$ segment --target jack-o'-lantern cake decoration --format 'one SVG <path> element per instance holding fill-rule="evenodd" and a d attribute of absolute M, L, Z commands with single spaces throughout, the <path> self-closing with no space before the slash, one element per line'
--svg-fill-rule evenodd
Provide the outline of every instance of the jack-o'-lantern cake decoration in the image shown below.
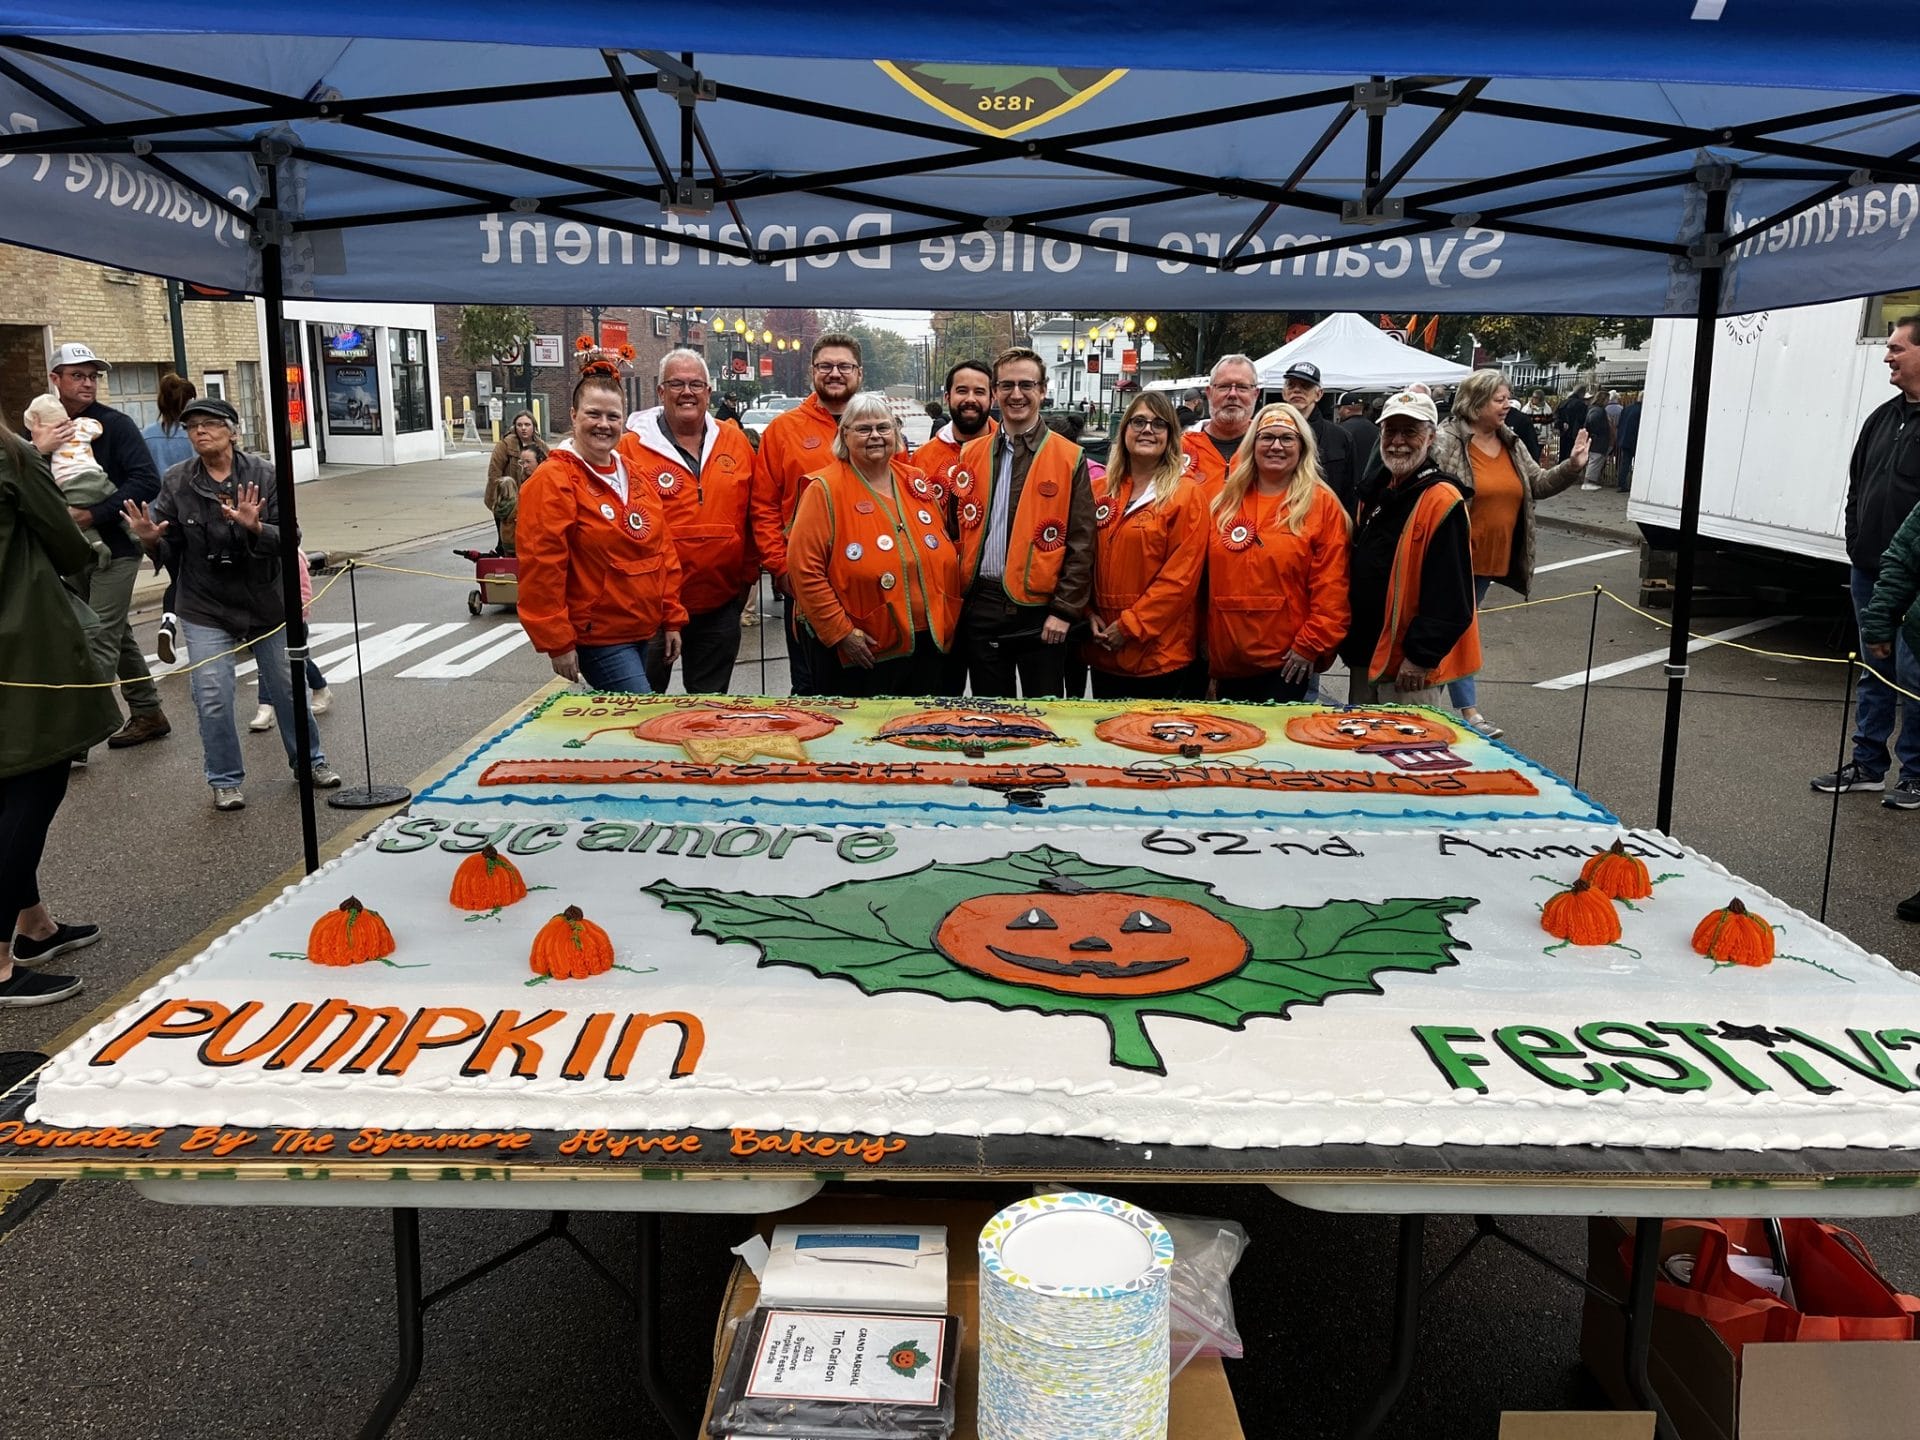
<path fill-rule="evenodd" d="M 1145 869 L 1097 864 L 1050 845 L 963 865 L 936 863 L 903 874 L 841 882 L 811 897 L 759 896 L 658 880 L 644 888 L 665 906 L 693 915 L 695 933 L 758 947 L 762 965 L 786 965 L 852 984 L 867 994 L 915 993 L 950 1002 L 976 1001 L 1006 1010 L 1099 1020 L 1112 1065 L 1163 1074 L 1168 1068 L 1145 1022 L 1157 1015 L 1242 1031 L 1255 1018 L 1284 1018 L 1295 1005 L 1318 1004 L 1335 995 L 1378 995 L 1384 972 L 1430 973 L 1456 963 L 1449 920 L 1477 903 L 1473 898 L 1334 900 L 1317 906 L 1258 908 L 1227 901 L 1206 883 Z M 1260 1043 L 1284 1043 L 1284 1032 L 1270 1031 Z M 1063 1025 L 1060 1044 L 1075 1043 L 1075 1031 Z"/>
<path fill-rule="evenodd" d="M 1472 762 L 1452 751 L 1450 746 L 1460 738 L 1458 730 L 1434 717 L 1416 711 L 1352 710 L 1329 710 L 1290 718 L 1284 727 L 1289 740 L 1316 748 L 1351 751 L 1380 757 L 1395 768 L 1411 772 L 1435 772 L 1471 768 Z"/>
<path fill-rule="evenodd" d="M 1095 737 L 1110 744 L 1146 753 L 1190 755 L 1249 751 L 1266 742 L 1266 731 L 1253 724 L 1203 711 L 1136 710 L 1109 717 L 1095 725 Z"/>
<path fill-rule="evenodd" d="M 605 727 L 566 743 L 567 748 L 582 748 L 600 734 L 616 731 L 650 743 L 678 747 L 695 763 L 749 762 L 758 757 L 800 762 L 807 759 L 805 743 L 826 736 L 842 722 L 837 717 L 800 706 L 756 706 L 715 703 L 678 707 L 649 717 L 635 724 Z"/>
<path fill-rule="evenodd" d="M 994 752 L 1062 742 L 1060 737 L 1038 715 L 1016 710 L 959 708 L 922 710 L 890 720 L 877 731 L 876 739 L 909 748 L 922 750 Z"/>

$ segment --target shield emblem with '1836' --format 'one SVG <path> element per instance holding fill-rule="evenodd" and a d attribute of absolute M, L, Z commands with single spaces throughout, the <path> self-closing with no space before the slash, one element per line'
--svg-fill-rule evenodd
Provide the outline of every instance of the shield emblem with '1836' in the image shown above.
<path fill-rule="evenodd" d="M 941 113 L 984 133 L 1004 137 L 1027 131 L 1086 102 L 1119 80 L 1126 70 L 1025 65 L 976 65 L 923 62 L 874 62 L 905 89 Z"/>

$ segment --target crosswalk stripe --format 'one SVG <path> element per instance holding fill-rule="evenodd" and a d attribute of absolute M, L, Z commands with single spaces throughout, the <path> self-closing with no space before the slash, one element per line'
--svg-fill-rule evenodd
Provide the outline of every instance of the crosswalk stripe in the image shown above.
<path fill-rule="evenodd" d="M 429 645 L 465 628 L 465 622 L 445 622 L 433 624 L 405 622 L 361 641 L 359 659 L 369 671 Z M 355 679 L 361 673 L 354 646 L 350 643 L 342 648 L 315 658 L 330 685 Z"/>
<path fill-rule="evenodd" d="M 475 639 L 463 642 L 400 673 L 400 678 L 429 678 L 440 679 L 463 678 L 477 674 L 527 643 L 526 632 L 517 625 L 507 630 L 494 629 Z"/>

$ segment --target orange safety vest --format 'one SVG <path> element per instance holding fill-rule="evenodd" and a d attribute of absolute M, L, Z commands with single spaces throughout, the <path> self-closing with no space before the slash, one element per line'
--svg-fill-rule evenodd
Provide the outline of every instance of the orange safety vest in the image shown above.
<path fill-rule="evenodd" d="M 936 498 L 944 503 L 949 497 L 949 472 L 959 459 L 965 444 L 956 438 L 950 421 L 915 449 L 909 459 L 910 463 L 924 473 L 936 489 Z M 990 438 L 999 432 L 999 424 L 989 418 L 985 430 L 974 439 Z"/>
<path fill-rule="evenodd" d="M 930 495 L 920 496 L 910 481 L 925 479 L 915 471 L 903 485 L 896 470 L 892 495 L 871 485 L 849 463 L 838 461 L 807 479 L 788 539 L 789 570 L 800 611 L 823 644 L 835 647 L 857 627 L 870 637 L 877 660 L 900 658 L 913 652 L 916 609 L 937 646 L 944 651 L 951 645 L 964 591 L 959 582 L 959 558 Z"/>
<path fill-rule="evenodd" d="M 1262 507 L 1250 490 L 1237 514 L 1209 520 L 1207 648 L 1211 675 L 1221 678 L 1252 676 L 1279 669 L 1292 649 L 1320 661 L 1329 660 L 1346 635 L 1351 618 L 1349 568 L 1350 524 L 1334 492 L 1319 484 L 1298 535 L 1287 526 L 1284 495 Z M 1268 522 L 1263 529 L 1258 520 L 1264 510 Z"/>
<path fill-rule="evenodd" d="M 1078 447 L 1044 427 L 1008 527 L 1008 553 L 1001 583 L 1007 595 L 1016 605 L 1039 606 L 1050 602 L 1063 567 L 1073 483 L 1080 456 Z M 959 462 L 950 470 L 960 548 L 962 591 L 970 587 L 979 571 L 998 470 L 997 447 L 1006 441 L 1002 436 L 982 436 L 964 446 Z"/>
<path fill-rule="evenodd" d="M 751 505 L 754 487 L 755 455 L 750 439 L 738 425 L 707 420 L 696 475 L 660 431 L 660 413 L 657 407 L 631 416 L 618 448 L 635 483 L 653 488 L 660 498 L 682 568 L 682 601 L 688 611 L 700 615 L 735 601 L 755 580 L 759 570 L 751 529 Z"/>
<path fill-rule="evenodd" d="M 1423 564 L 1434 533 L 1456 506 L 1466 503 L 1460 490 L 1450 483 L 1436 482 L 1421 493 L 1403 529 L 1389 577 L 1386 609 L 1379 640 L 1370 664 L 1369 677 L 1377 682 L 1394 678 L 1404 658 L 1404 639 L 1417 612 Z M 1476 611 L 1465 632 L 1438 665 L 1429 670 L 1428 685 L 1436 686 L 1478 671 L 1482 664 Z"/>
<path fill-rule="evenodd" d="M 1091 643 L 1084 650 L 1089 664 L 1103 672 L 1134 676 L 1161 676 L 1191 665 L 1198 648 L 1198 618 L 1193 601 L 1206 566 L 1208 529 L 1205 497 L 1190 476 L 1182 477 L 1174 494 L 1162 502 L 1132 506 L 1137 486 L 1130 475 L 1110 490 L 1111 476 L 1095 479 L 1097 546 L 1093 610 L 1104 623 L 1121 625 L 1127 641 L 1114 651 Z"/>

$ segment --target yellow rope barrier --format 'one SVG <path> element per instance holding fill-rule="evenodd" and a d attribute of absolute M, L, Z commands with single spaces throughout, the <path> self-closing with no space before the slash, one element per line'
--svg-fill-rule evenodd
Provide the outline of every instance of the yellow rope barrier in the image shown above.
<path fill-rule="evenodd" d="M 357 560 L 349 563 L 355 567 L 450 581 L 467 585 L 480 584 L 480 578 L 473 575 L 460 576 L 425 570 L 381 564 L 376 562 Z M 489 575 L 483 578 L 486 584 L 518 584 L 518 575 Z"/>

